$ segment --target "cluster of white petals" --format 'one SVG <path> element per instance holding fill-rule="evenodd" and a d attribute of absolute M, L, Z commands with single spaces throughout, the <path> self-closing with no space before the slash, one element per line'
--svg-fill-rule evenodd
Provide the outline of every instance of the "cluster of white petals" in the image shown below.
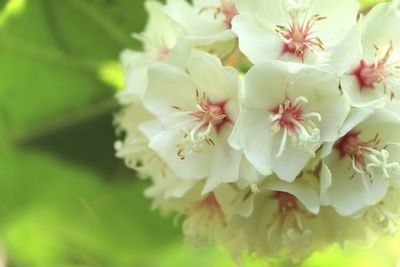
<path fill-rule="evenodd" d="M 123 137 L 115 145 L 118 156 L 142 178 L 151 180 L 151 186 L 145 192 L 146 196 L 153 199 L 155 208 L 176 214 L 183 219 L 183 230 L 187 241 L 200 245 L 216 242 L 226 248 L 238 262 L 244 251 L 263 257 L 284 257 L 300 262 L 316 251 L 335 243 L 360 242 L 367 244 L 382 236 L 396 233 L 400 206 L 400 1 L 376 5 L 366 14 L 362 14 L 356 0 L 195 0 L 168 0 L 166 4 L 148 0 L 145 4 L 150 19 L 143 33 L 133 35 L 143 43 L 143 51 L 124 50 L 121 57 L 126 79 L 126 87 L 117 96 L 123 108 L 116 116 L 116 127 Z"/>

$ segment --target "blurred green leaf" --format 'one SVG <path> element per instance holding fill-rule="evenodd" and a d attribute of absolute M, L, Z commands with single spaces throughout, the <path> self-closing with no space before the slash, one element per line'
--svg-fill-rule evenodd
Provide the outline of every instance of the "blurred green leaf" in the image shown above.
<path fill-rule="evenodd" d="M 119 52 L 125 47 L 138 47 L 137 43 L 129 36 L 132 31 L 139 31 L 143 27 L 145 14 L 142 1 L 102 0 L 67 0 L 63 1 L 49 0 L 35 0 L 27 1 L 17 0 L 12 2 L 20 2 L 21 13 L 6 20 L 0 30 L 0 73 L 2 73 L 2 83 L 0 94 L 1 119 L 7 123 L 9 133 L 18 136 L 29 136 L 30 131 L 42 128 L 54 121 L 66 120 L 72 114 L 81 114 L 85 116 L 87 112 L 94 112 L 97 104 L 106 101 L 110 102 L 115 89 L 111 87 L 98 78 L 105 65 L 117 60 Z"/>

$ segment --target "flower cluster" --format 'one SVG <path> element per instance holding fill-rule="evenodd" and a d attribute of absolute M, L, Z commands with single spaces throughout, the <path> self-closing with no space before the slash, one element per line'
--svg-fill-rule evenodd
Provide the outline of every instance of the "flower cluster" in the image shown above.
<path fill-rule="evenodd" d="M 227 249 L 238 261 L 244 250 L 262 257 L 283 256 L 299 262 L 315 251 L 335 243 L 354 241 L 367 243 L 381 236 L 395 233 L 400 209 L 400 111 L 398 92 L 400 88 L 400 13 L 397 2 L 376 5 L 367 15 L 362 15 L 356 0 L 193 0 L 191 4 L 184 0 L 168 0 L 165 5 L 155 1 L 146 1 L 149 20 L 143 33 L 133 36 L 144 44 L 144 52 L 127 50 L 122 53 L 122 63 L 126 73 L 126 88 L 116 96 L 124 107 L 116 117 L 116 126 L 126 136 L 115 144 L 118 156 L 142 178 L 151 178 L 152 184 L 144 194 L 154 200 L 154 207 L 166 212 L 174 212 L 184 216 L 183 231 L 188 241 L 201 245 L 216 241 Z"/>

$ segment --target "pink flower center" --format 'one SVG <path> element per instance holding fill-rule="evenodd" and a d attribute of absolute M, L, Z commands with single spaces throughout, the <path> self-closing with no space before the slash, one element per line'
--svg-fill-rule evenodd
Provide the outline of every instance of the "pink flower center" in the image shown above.
<path fill-rule="evenodd" d="M 341 160 L 347 157 L 351 159 L 353 168 L 354 168 L 355 172 L 353 175 L 353 178 L 356 173 L 367 173 L 371 176 L 370 170 L 368 170 L 369 158 L 368 156 L 375 153 L 380 142 L 379 135 L 380 134 L 376 134 L 374 138 L 367 141 L 362 141 L 359 137 L 362 131 L 350 131 L 335 144 L 334 147 L 338 153 Z"/>
<path fill-rule="evenodd" d="M 224 23 L 227 29 L 231 29 L 232 27 L 232 21 L 235 16 L 239 14 L 239 13 L 234 3 L 228 0 L 220 0 L 220 6 L 218 7 L 205 7 L 200 10 L 200 14 L 204 12 L 209 10 L 213 10 L 214 12 L 214 18 L 217 19 L 219 15 L 223 15 L 224 19 Z"/>
<path fill-rule="evenodd" d="M 307 50 L 315 50 L 315 48 L 319 48 L 320 50 L 324 50 L 324 46 L 322 41 L 319 37 L 315 36 L 312 29 L 314 24 L 327 18 L 319 15 L 314 15 L 308 20 L 304 23 L 299 21 L 296 17 L 292 16 L 292 21 L 289 27 L 277 25 L 276 28 L 276 32 L 280 35 L 284 42 L 284 45 L 282 49 L 282 54 L 288 53 L 293 55 L 303 62 L 304 62 L 304 55 Z"/>
<path fill-rule="evenodd" d="M 376 170 L 384 177 L 389 178 L 391 172 L 400 170 L 400 164 L 397 162 L 389 162 L 389 152 L 386 145 L 383 149 L 377 149 L 381 141 L 377 133 L 374 138 L 367 141 L 362 141 L 359 137 L 361 133 L 360 131 L 351 131 L 339 140 L 334 146 L 339 155 L 340 160 L 349 157 L 353 165 L 348 168 L 353 168 L 354 172 L 351 178 L 353 178 L 357 173 L 362 175 L 362 177 L 368 177 L 373 183 L 373 178 Z"/>
<path fill-rule="evenodd" d="M 227 29 L 231 29 L 232 27 L 232 21 L 235 16 L 239 14 L 239 13 L 235 5 L 236 4 L 231 3 L 227 0 L 221 0 L 221 2 L 220 13 L 224 15 L 225 19 L 224 21 L 227 28 Z"/>
<path fill-rule="evenodd" d="M 199 208 L 203 208 L 205 207 L 211 209 L 220 209 L 220 205 L 217 200 L 214 193 L 209 193 L 199 204 Z"/>
<path fill-rule="evenodd" d="M 379 48 L 375 46 L 376 54 L 376 62 L 372 64 L 368 64 L 365 60 L 361 60 L 359 66 L 350 73 L 357 78 L 360 92 L 362 92 L 367 89 L 371 89 L 372 90 L 376 89 L 376 84 L 382 84 L 386 93 L 388 89 L 388 86 L 385 80 L 392 75 L 388 68 L 388 61 L 390 57 L 393 52 L 393 46 L 391 43 L 390 46 L 382 58 L 378 58 Z M 394 97 L 394 93 L 391 91 L 392 97 Z"/>
<path fill-rule="evenodd" d="M 272 127 L 270 128 L 270 132 L 277 133 L 283 129 L 283 137 L 276 157 L 280 157 L 284 151 L 287 142 L 288 136 L 292 138 L 292 147 L 300 148 L 314 155 L 314 150 L 319 141 L 320 136 L 320 132 L 313 120 L 314 119 L 321 121 L 321 117 L 320 114 L 315 112 L 305 113 L 302 103 L 308 103 L 307 99 L 303 97 L 298 97 L 293 103 L 287 96 L 284 102 L 270 110 L 271 114 L 270 119 L 272 123 Z"/>
<path fill-rule="evenodd" d="M 160 49 L 159 54 L 159 56 L 160 60 L 164 60 L 169 54 L 170 53 L 170 49 L 166 46 L 164 46 Z"/>
<path fill-rule="evenodd" d="M 298 103 L 292 103 L 289 98 L 286 98 L 286 99 L 283 104 L 281 104 L 278 106 L 272 109 L 271 111 L 276 117 L 275 123 L 280 127 L 278 128 L 283 128 L 287 129 L 290 133 L 294 133 L 296 128 L 296 124 L 298 123 L 302 123 L 303 119 L 302 114 L 303 116 L 303 106 Z"/>
<path fill-rule="evenodd" d="M 299 208 L 298 204 L 297 199 L 296 197 L 288 193 L 279 191 L 275 191 L 272 197 L 278 201 L 278 210 L 279 216 L 281 220 L 285 220 L 292 212 L 298 210 Z"/>
<path fill-rule="evenodd" d="M 227 224 L 225 216 L 217 199 L 214 193 L 211 192 L 202 200 L 196 205 L 195 204 L 195 209 L 191 212 L 204 212 L 204 217 L 208 220 L 206 221 L 210 222 L 213 220 L 217 220 L 223 227 L 227 227 Z"/>
<path fill-rule="evenodd" d="M 222 127 L 227 123 L 233 123 L 226 112 L 225 108 L 228 101 L 215 102 L 211 101 L 205 93 L 200 93 L 196 88 L 196 92 L 197 106 L 196 104 L 197 111 L 185 111 L 178 107 L 175 106 L 171 107 L 178 111 L 183 112 L 195 118 L 196 125 L 190 129 L 184 128 L 181 129 L 184 135 L 183 140 L 177 144 L 178 151 L 178 155 L 182 160 L 186 158 L 186 155 L 196 152 L 201 152 L 204 147 L 204 143 L 210 145 L 215 145 L 215 143 L 210 136 L 215 129 L 216 134 L 220 133 Z"/>
<path fill-rule="evenodd" d="M 225 111 L 225 107 L 228 101 L 214 102 L 210 101 L 206 94 L 204 93 L 201 95 L 197 89 L 196 94 L 198 106 L 199 111 L 193 113 L 192 116 L 198 118 L 198 121 L 202 123 L 201 129 L 207 128 L 210 124 L 215 127 L 216 132 L 219 133 L 222 126 L 226 123 L 231 122 L 230 118 L 227 115 Z"/>

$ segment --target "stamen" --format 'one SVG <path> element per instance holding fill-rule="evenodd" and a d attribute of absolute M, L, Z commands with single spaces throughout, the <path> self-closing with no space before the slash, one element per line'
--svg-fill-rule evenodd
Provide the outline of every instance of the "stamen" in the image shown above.
<path fill-rule="evenodd" d="M 284 128 L 284 132 L 280 147 L 278 153 L 277 152 L 276 157 L 278 157 L 282 156 L 283 153 L 286 145 L 287 138 L 288 132 L 286 128 Z"/>
<path fill-rule="evenodd" d="M 320 131 L 312 120 L 315 119 L 321 122 L 321 115 L 315 112 L 307 113 L 303 113 L 303 107 L 300 103 L 308 103 L 308 100 L 304 97 L 299 97 L 292 103 L 288 98 L 281 104 L 271 110 L 272 114 L 270 115 L 270 119 L 273 123 L 269 130 L 271 133 L 275 134 L 283 130 L 283 137 L 276 157 L 281 157 L 286 146 L 288 136 L 291 138 L 293 146 L 307 151 L 313 155 L 315 146 L 319 141 L 320 135 Z"/>
<path fill-rule="evenodd" d="M 231 29 L 232 27 L 232 21 L 235 16 L 239 14 L 239 13 L 235 5 L 235 4 L 228 0 L 220 0 L 220 6 L 218 7 L 214 7 L 210 6 L 208 7 L 204 7 L 199 11 L 199 15 L 209 10 L 215 11 L 213 13 L 214 19 L 217 19 L 219 15 L 223 14 L 224 20 L 224 25 L 225 23 L 227 29 Z"/>
<path fill-rule="evenodd" d="M 375 53 L 375 59 L 372 64 L 368 64 L 365 60 L 361 60 L 359 66 L 350 73 L 357 78 L 359 89 L 361 93 L 368 89 L 375 90 L 378 84 L 382 85 L 385 94 L 389 94 L 391 99 L 395 98 L 395 93 L 391 85 L 393 83 L 397 83 L 399 78 L 394 77 L 399 75 L 400 66 L 398 61 L 391 63 L 389 61 L 393 55 L 394 49 L 393 44 L 391 41 L 388 48 L 382 55 L 380 48 L 376 45 L 374 45 Z"/>
<path fill-rule="evenodd" d="M 313 35 L 316 33 L 312 29 L 316 23 L 328 18 L 317 14 L 312 16 L 306 21 L 300 22 L 298 18 L 300 14 L 305 12 L 308 9 L 303 7 L 308 5 L 301 3 L 303 4 L 296 3 L 295 6 L 300 5 L 301 9 L 295 8 L 295 12 L 291 9 L 289 9 L 289 13 L 292 19 L 289 27 L 280 25 L 276 25 L 276 31 L 284 42 L 284 46 L 281 54 L 289 53 L 294 55 L 299 58 L 302 63 L 304 63 L 304 55 L 307 50 L 315 51 L 316 48 L 323 51 L 325 50 L 323 41 L 317 36 Z M 302 10 L 301 12 L 298 10 Z"/>
<path fill-rule="evenodd" d="M 302 221 L 302 217 L 308 213 L 298 205 L 298 201 L 296 197 L 288 193 L 284 192 L 277 191 L 273 193 L 272 198 L 273 200 L 277 201 L 277 211 L 272 220 L 266 227 L 269 228 L 267 237 L 269 241 L 273 241 L 272 235 L 279 231 L 278 234 L 283 236 L 285 238 L 290 242 L 296 240 L 292 237 L 299 235 L 298 234 L 302 235 L 306 230 Z M 289 229 L 283 233 L 285 224 Z"/>
<path fill-rule="evenodd" d="M 361 132 L 352 131 L 340 139 L 335 145 L 335 149 L 338 151 L 340 160 L 348 156 L 351 160 L 351 168 L 353 169 L 354 173 L 351 178 L 353 178 L 356 174 L 360 174 L 361 176 L 369 179 L 372 184 L 376 170 L 380 170 L 385 178 L 390 178 L 390 172 L 392 172 L 400 170 L 400 164 L 397 162 L 388 162 L 390 154 L 386 148 L 380 149 L 378 147 L 380 143 L 379 134 L 376 134 L 374 138 L 366 142 L 360 140 L 359 136 Z"/>
<path fill-rule="evenodd" d="M 195 118 L 195 126 L 190 129 L 186 128 L 182 128 L 181 131 L 183 135 L 183 140 L 176 145 L 178 150 L 177 155 L 183 161 L 189 154 L 202 152 L 206 145 L 214 146 L 215 144 L 211 137 L 214 131 L 217 135 L 225 123 L 231 122 L 225 111 L 225 106 L 228 101 L 216 102 L 218 103 L 211 102 L 205 92 L 201 93 L 196 88 L 196 97 L 197 101 L 196 106 L 197 111 L 186 111 L 176 106 L 171 107 L 178 112 L 175 116 L 185 115 L 189 115 Z"/>

